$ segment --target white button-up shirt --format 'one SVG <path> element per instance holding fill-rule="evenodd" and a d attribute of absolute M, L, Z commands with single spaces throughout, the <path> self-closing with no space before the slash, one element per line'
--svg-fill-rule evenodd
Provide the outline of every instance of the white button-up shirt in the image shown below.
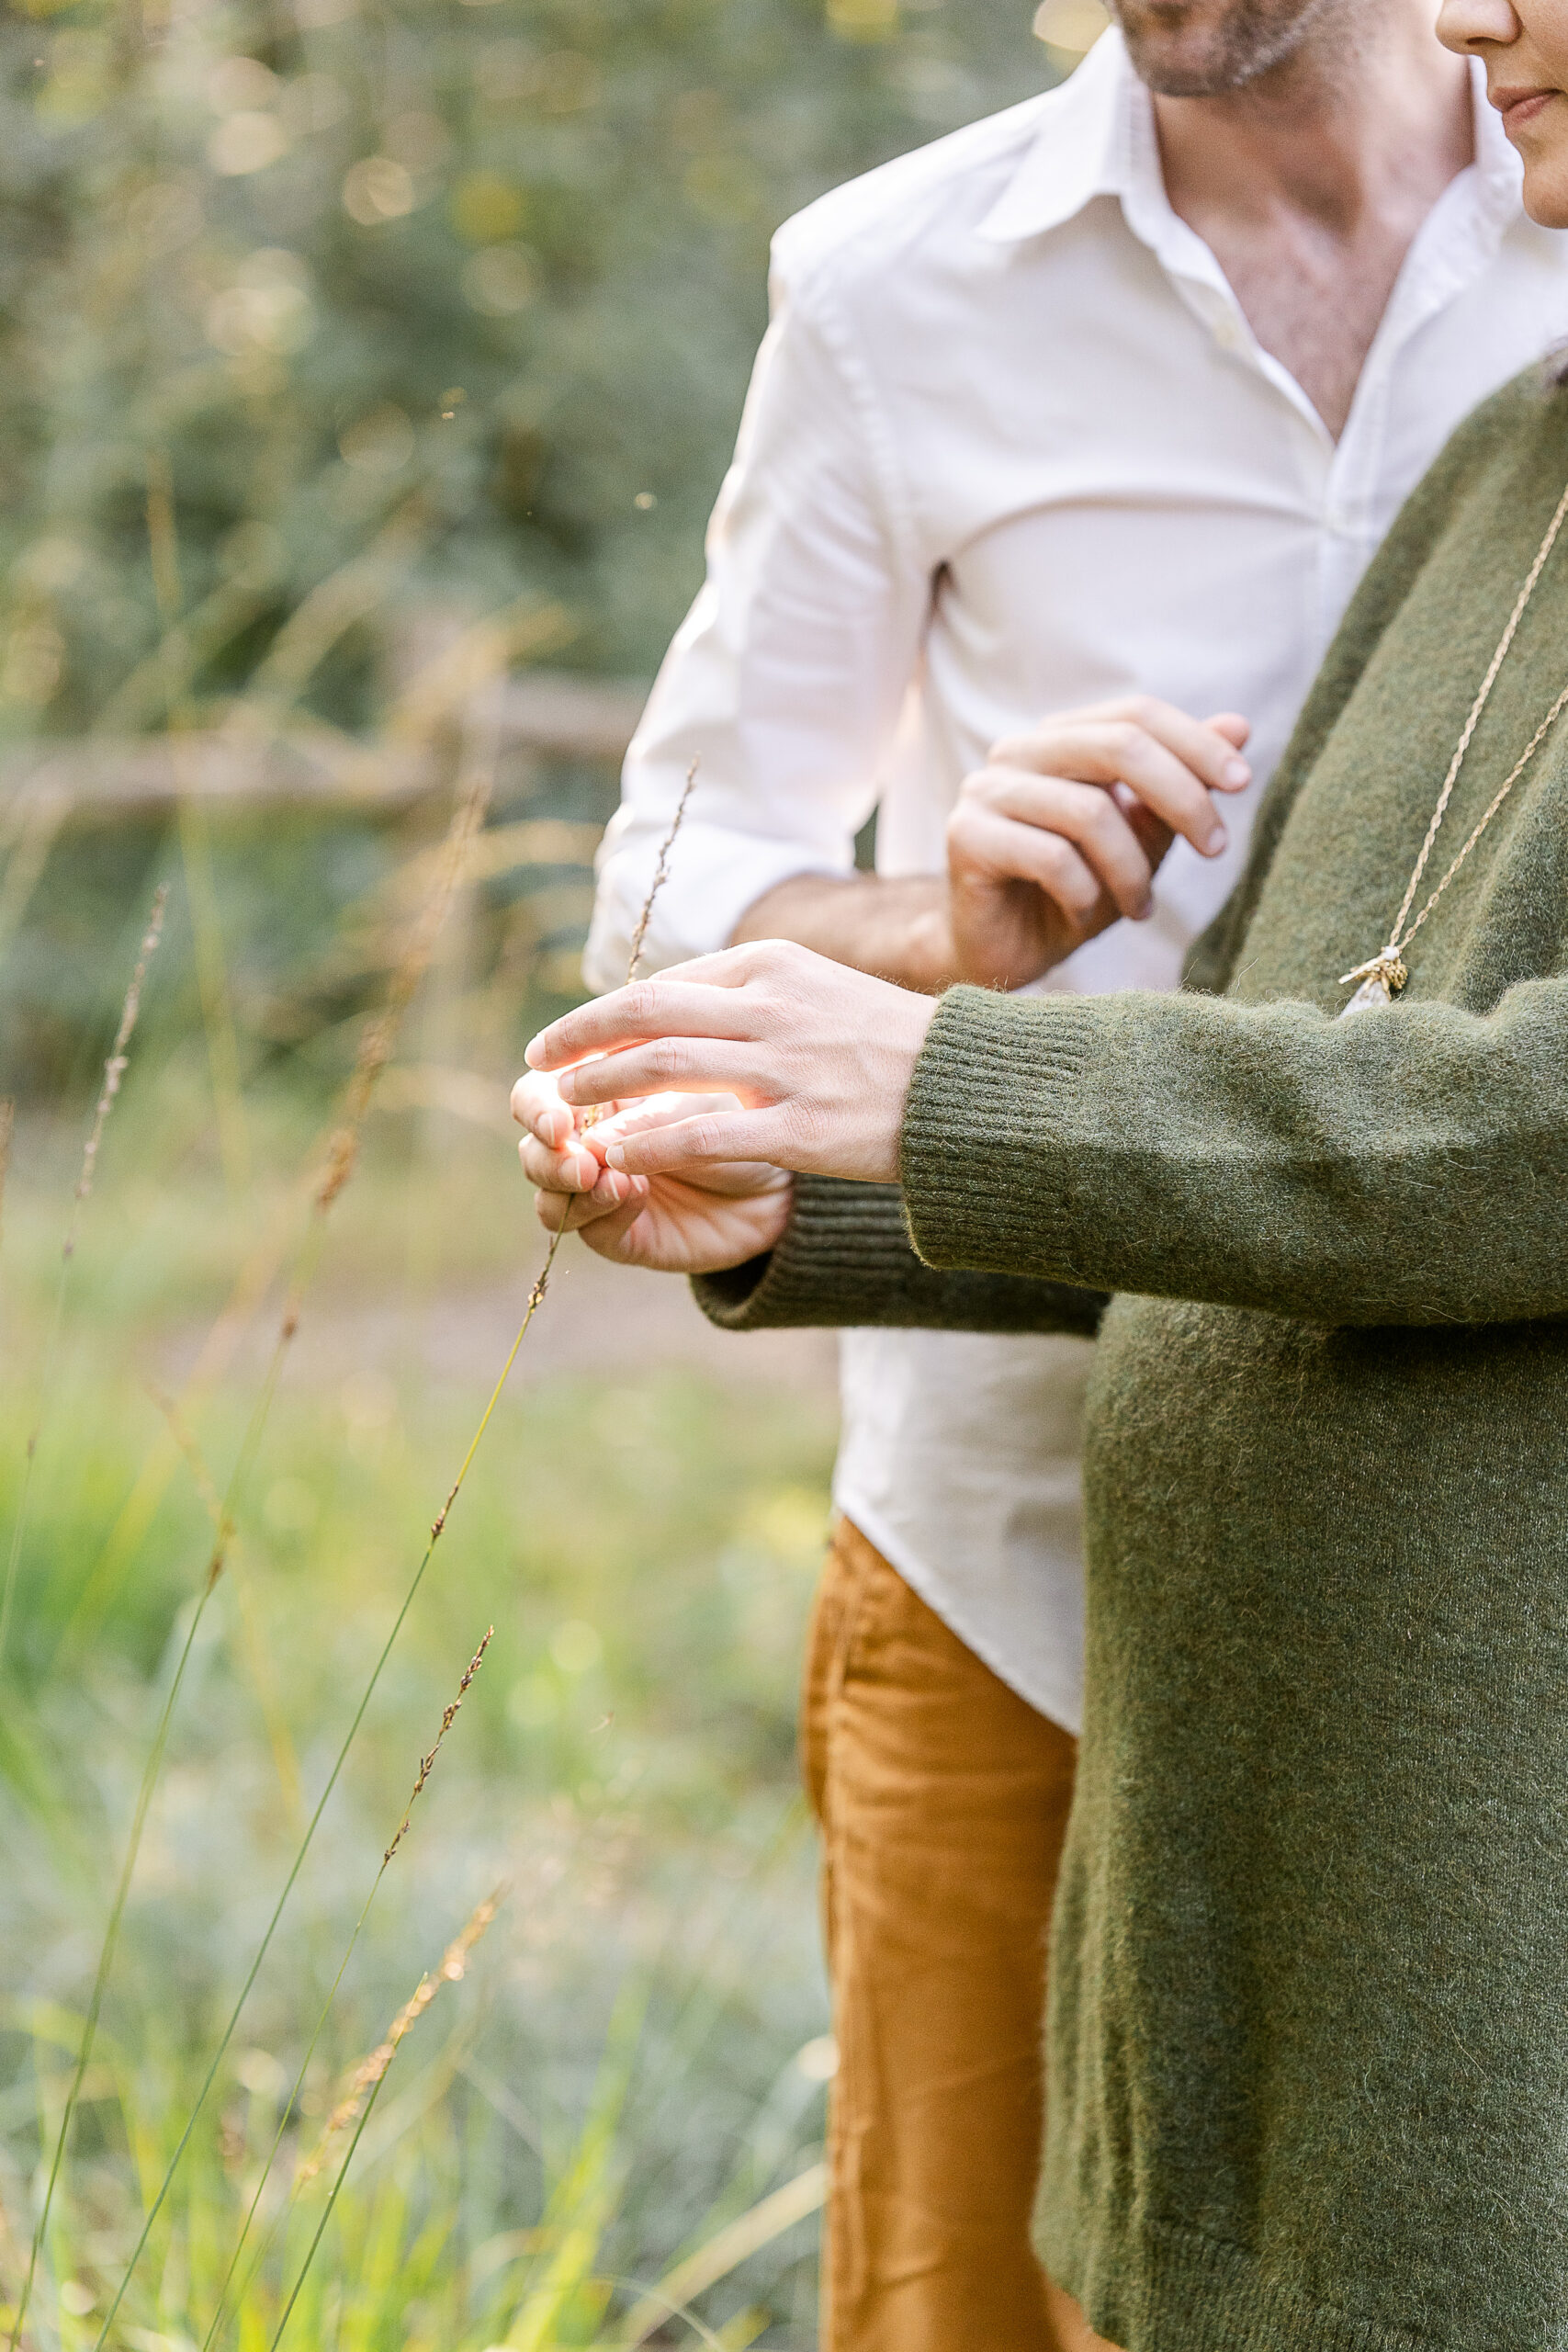
<path fill-rule="evenodd" d="M 1261 347 L 1212 252 L 1167 200 L 1151 101 L 1112 31 L 1065 85 L 877 170 L 811 206 L 776 237 L 771 322 L 708 540 L 708 578 L 663 667 L 626 763 L 623 805 L 605 839 L 586 968 L 592 986 L 614 986 L 690 760 L 699 776 L 647 943 L 650 967 L 720 946 L 758 896 L 795 874 L 850 872 L 855 835 L 875 808 L 879 871 L 936 873 L 955 792 L 995 739 L 1061 708 L 1144 688 L 1199 715 L 1236 708 L 1251 718 L 1255 786 L 1224 806 L 1231 849 L 1211 863 L 1179 841 L 1157 876 L 1152 921 L 1118 923 L 1050 975 L 1045 986 L 1092 990 L 1176 985 L 1185 947 L 1224 902 L 1244 855 L 1252 810 L 1350 594 L 1404 496 L 1468 409 L 1568 333 L 1568 241 L 1522 216 L 1517 163 L 1476 81 L 1476 162 L 1448 187 L 1409 251 L 1337 444 L 1288 370 Z M 1063 1428 L 1064 1341 L 873 1330 L 845 1334 L 838 1503 L 987 1663 L 1045 1713 L 1076 1729 L 1082 1668 L 1076 1468 Z"/>

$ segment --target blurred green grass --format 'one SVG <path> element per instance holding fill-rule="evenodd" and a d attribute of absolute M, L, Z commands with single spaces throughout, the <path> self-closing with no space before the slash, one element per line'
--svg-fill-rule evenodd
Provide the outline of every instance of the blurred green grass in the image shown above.
<path fill-rule="evenodd" d="M 0 2307 L 18 2295 L 141 1771 L 213 1545 L 192 1451 L 223 1488 L 261 1387 L 322 1127 L 400 956 L 447 809 L 151 811 L 109 826 L 17 790 L 40 744 L 65 755 L 175 725 L 373 757 L 424 645 L 522 603 L 557 616 L 534 655 L 604 676 L 649 674 L 690 595 L 759 332 L 769 232 L 823 187 L 1055 79 L 1099 18 L 1057 0 L 1033 42 L 1021 0 L 26 0 L 0 19 L 0 1091 L 19 1104 L 0 1255 L 0 1563 L 38 1434 L 0 1705 Z M 567 1254 L 442 1542 L 110 2336 L 115 2352 L 204 2352 L 238 2229 L 327 1987 L 435 1728 L 486 1626 L 496 1634 L 382 1889 L 285 2133 L 280 2184 L 315 2144 L 346 2080 L 492 1886 L 512 1890 L 460 1982 L 445 1983 L 395 2058 L 286 2339 L 313 2352 L 526 2352 L 614 2342 L 658 2317 L 657 2281 L 690 2308 L 657 2341 L 814 2346 L 814 2189 L 828 2058 L 809 1844 L 792 1756 L 799 1636 L 827 1520 L 831 1362 L 812 1340 L 720 1341 L 677 1291 Z M 527 1030 L 572 990 L 591 884 L 581 865 L 498 865 L 463 891 L 339 1204 L 181 1694 L 26 2331 L 29 2352 L 89 2352 L 362 1688 L 503 1357 L 542 1252 L 497 1112 Z M 51 1346 L 60 1248 L 98 1073 L 155 880 L 173 883 L 168 926 Z M 614 778 L 591 757 L 502 755 L 491 814 L 592 825 L 614 805 Z M 278 2222 L 213 2344 L 265 2352 L 321 2208 L 321 2186 Z"/>
<path fill-rule="evenodd" d="M 792 1759 L 799 1634 L 825 1525 L 832 1399 L 803 1358 L 728 1374 L 682 1295 L 641 1288 L 629 1323 L 615 1274 L 567 1256 L 443 1539 L 111 2340 L 130 2347 L 201 2346 L 282 2096 L 442 1712 L 488 1624 L 496 1634 L 389 1871 L 287 2136 L 281 2188 L 360 2060 L 485 1893 L 512 1889 L 461 1984 L 446 1984 L 397 2056 L 288 2337 L 300 2345 L 458 2348 L 614 2342 L 614 2318 L 686 2252 L 815 2161 L 820 2138 L 825 2009 L 816 1955 L 811 1854 Z M 540 1255 L 510 1148 L 486 1131 L 424 1116 L 380 1118 L 338 1207 L 175 1723 L 52 2230 L 28 2340 L 89 2347 L 329 1765 L 495 1375 Z M 211 1547 L 211 1521 L 152 1392 L 179 1388 L 257 1235 L 295 1220 L 309 1123 L 285 1097 L 252 1105 L 253 1188 L 226 1195 L 187 1056 L 132 1066 L 89 1203 L 36 1464 L 0 1727 L 0 1943 L 8 1957 L 0 2021 L 0 2301 L 15 2294 L 144 1751 Z M 13 1516 L 82 1130 L 60 1117 L 18 1129 L 0 1247 L 2 1525 Z M 815 2223 L 803 2220 L 710 2290 L 660 2341 L 811 2345 Z M 238 1451 L 281 1295 L 276 1281 L 225 1374 L 188 1410 L 188 1435 L 220 1487 Z M 276 2240 L 220 2343 L 266 2345 L 320 2204 L 316 2188 Z M 138 1542 L 125 1540 L 126 1505 L 161 1459 L 168 1477 Z"/>

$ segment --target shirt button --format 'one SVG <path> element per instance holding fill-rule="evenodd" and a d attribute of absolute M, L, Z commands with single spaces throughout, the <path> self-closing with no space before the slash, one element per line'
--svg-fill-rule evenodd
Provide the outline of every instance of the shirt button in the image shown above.
<path fill-rule="evenodd" d="M 1215 339 L 1224 349 L 1232 350 L 1238 348 L 1242 341 L 1242 332 L 1239 322 L 1229 311 L 1220 313 L 1216 321 L 1214 330 Z"/>

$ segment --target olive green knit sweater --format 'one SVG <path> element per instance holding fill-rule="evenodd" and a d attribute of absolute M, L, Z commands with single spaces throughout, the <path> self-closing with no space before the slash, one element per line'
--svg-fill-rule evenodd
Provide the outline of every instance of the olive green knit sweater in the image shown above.
<path fill-rule="evenodd" d="M 773 1257 L 699 1287 L 726 1323 L 894 1321 L 1028 1329 L 1100 1327 L 1086 1465 L 1089 1537 L 1088 1730 L 1055 1936 L 1042 2254 L 1102 2333 L 1132 2352 L 1525 2352 L 1568 2347 L 1568 719 L 1548 742 L 1416 941 L 1402 1001 L 1341 1025 L 1338 975 L 1382 946 L 1472 695 L 1568 473 L 1568 396 L 1532 378 L 1472 418 L 1414 497 L 1348 615 L 1263 809 L 1248 876 L 1194 962 L 1196 994 L 1011 1000 L 958 989 L 939 1008 L 908 1102 L 898 1190 L 802 1182 L 792 1228 Z M 1568 677 L 1568 537 L 1549 565 L 1477 736 L 1432 870 L 1437 878 Z"/>

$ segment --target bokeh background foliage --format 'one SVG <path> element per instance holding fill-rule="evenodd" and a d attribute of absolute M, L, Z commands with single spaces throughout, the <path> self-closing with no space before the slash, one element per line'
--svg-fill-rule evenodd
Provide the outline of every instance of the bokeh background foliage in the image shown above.
<path fill-rule="evenodd" d="M 349 0 L 170 0 L 166 7 L 36 1 L 4 28 L 3 519 L 12 592 L 3 693 L 8 725 L 70 729 L 96 719 L 158 637 L 143 526 L 148 450 L 171 456 L 191 604 L 220 597 L 196 690 L 221 696 L 247 677 L 291 606 L 404 506 L 415 507 L 390 592 L 499 603 L 528 587 L 566 601 L 576 621 L 575 664 L 647 675 L 696 582 L 701 524 L 722 467 L 761 319 L 767 238 L 779 219 L 835 180 L 1040 85 L 1043 60 L 1015 0 L 940 0 L 900 15 L 893 1 L 754 0 L 413 0 L 361 8 Z M 334 719 L 362 717 L 373 664 L 363 646 L 314 684 L 311 698 Z M 152 689 L 125 716 L 149 719 Z"/>
<path fill-rule="evenodd" d="M 0 17 L 0 750 L 48 737 L 125 740 L 164 725 L 231 726 L 247 695 L 272 731 L 320 743 L 371 730 L 445 629 L 502 608 L 549 613 L 549 660 L 583 674 L 649 677 L 700 575 L 702 526 L 725 465 L 763 313 L 766 241 L 780 218 L 834 181 L 1038 86 L 1056 62 L 1030 37 L 1026 0 L 36 0 Z M 160 837 L 145 825 L 104 845 L 67 835 L 39 885 L 0 1039 L 0 1084 L 25 1092 L 85 1080 L 79 1025 L 109 1017 L 109 998 L 78 951 L 125 907 L 131 871 L 151 881 Z M 386 870 L 384 830 L 326 828 L 280 877 L 272 830 L 233 822 L 215 847 L 231 977 L 252 1040 L 315 1025 L 268 1005 L 313 967 L 337 920 Z M 584 909 L 559 872 L 508 880 L 491 906 L 557 889 L 509 964 L 518 995 L 569 987 Z M 613 769 L 556 761 L 530 777 L 538 813 L 603 820 L 614 800 Z M 162 615 L 148 545 L 148 481 L 162 469 L 171 484 L 175 582 Z M 190 967 L 177 918 L 168 964 Z"/>
<path fill-rule="evenodd" d="M 0 2307 L 15 2306 L 141 1770 L 212 1544 L 205 1492 L 234 1473 L 303 1231 L 323 1122 L 431 899 L 454 798 L 485 783 L 488 818 L 400 1034 L 235 1514 L 238 1528 L 180 1701 L 27 2328 L 28 2346 L 90 2351 L 297 1839 L 502 1359 L 540 1257 L 507 1143 L 504 1090 L 530 1023 L 575 989 L 592 834 L 615 798 L 604 748 L 518 748 L 483 698 L 519 661 L 544 662 L 583 693 L 648 677 L 689 597 L 759 332 L 771 229 L 825 186 L 1049 81 L 1099 21 L 1088 0 L 1049 0 L 1043 51 L 1018 0 L 28 0 L 0 22 L 0 1089 L 18 1104 L 0 1234 L 0 1560 L 20 1528 L 0 1704 Z M 309 2188 L 214 2332 L 221 2278 L 279 2119 L 279 2195 L 367 2051 L 492 1885 L 513 1890 L 488 1935 L 400 2051 L 287 2341 L 354 2352 L 456 2352 L 649 2342 L 814 2345 L 814 2192 L 830 2062 L 792 1724 L 801 1631 L 826 1521 L 832 1354 L 809 1339 L 721 1342 L 675 1290 L 566 1254 L 108 2341 L 131 2352 L 264 2351 L 321 2208 Z M 62 1238 L 102 1062 L 154 884 L 169 886 L 168 918 L 59 1315 Z M 489 1624 L 495 1636 L 392 1868 L 295 2108 L 279 2106 L 440 1712 Z M 400 760 L 426 763 L 403 798 L 180 799 L 225 750 L 372 783 Z M 72 797 L 89 754 L 113 774 L 166 752 L 171 788 L 114 812 Z"/>

